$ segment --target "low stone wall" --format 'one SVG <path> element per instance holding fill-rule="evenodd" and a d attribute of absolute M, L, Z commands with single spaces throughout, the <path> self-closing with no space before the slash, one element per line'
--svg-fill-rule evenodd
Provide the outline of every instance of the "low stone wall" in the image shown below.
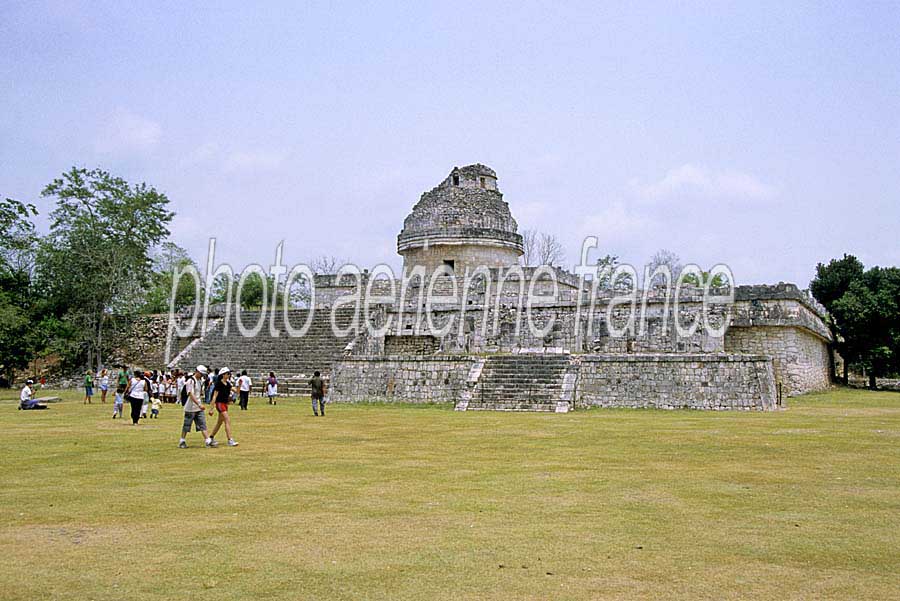
<path fill-rule="evenodd" d="M 447 402 L 456 402 L 465 388 L 468 372 L 475 358 L 449 355 L 443 356 L 359 356 L 343 358 L 332 366 L 330 394 L 330 400 L 334 402 L 379 401 L 392 401 L 412 403 Z"/>
<path fill-rule="evenodd" d="M 828 388 L 831 383 L 829 350 L 826 341 L 804 328 L 762 325 L 756 325 L 752 327 L 731 327 L 727 330 L 725 338 L 725 351 L 731 353 L 748 353 L 770 356 L 774 361 L 776 381 L 781 383 L 785 394 L 790 396 Z"/>
<path fill-rule="evenodd" d="M 777 408 L 777 395 L 772 361 L 767 357 L 756 355 L 702 354 L 600 354 L 580 356 L 574 359 L 580 363 L 575 399 L 577 407 L 611 407 L 677 409 L 684 408 L 721 410 L 725 409 L 770 410 Z"/>

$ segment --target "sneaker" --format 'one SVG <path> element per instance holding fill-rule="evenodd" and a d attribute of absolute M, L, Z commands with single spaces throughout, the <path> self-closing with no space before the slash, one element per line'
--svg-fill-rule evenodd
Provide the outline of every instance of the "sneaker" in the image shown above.
<path fill-rule="evenodd" d="M 209 439 L 211 440 L 207 443 L 206 444 L 207 447 L 213 448 L 218 446 L 218 443 L 213 439 Z"/>
<path fill-rule="evenodd" d="M 185 441 L 180 441 L 178 447 L 182 449 L 186 449 L 187 447 L 187 445 Z"/>
<path fill-rule="evenodd" d="M 227 445 L 228 443 L 228 446 L 234 447 L 238 446 L 239 443 L 232 439 L 229 439 Z"/>

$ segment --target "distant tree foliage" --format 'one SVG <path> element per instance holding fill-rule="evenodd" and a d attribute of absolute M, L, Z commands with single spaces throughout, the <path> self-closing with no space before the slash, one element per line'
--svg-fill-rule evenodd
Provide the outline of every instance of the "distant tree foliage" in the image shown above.
<path fill-rule="evenodd" d="M 33 264 L 37 238 L 31 218 L 38 213 L 33 205 L 7 198 L 0 201 L 0 372 L 6 384 L 11 381 L 16 371 L 25 367 L 38 346 L 40 338 L 35 324 L 36 314 L 33 291 Z"/>
<path fill-rule="evenodd" d="M 816 270 L 816 275 L 810 286 L 811 293 L 830 312 L 830 325 L 835 335 L 836 347 L 844 359 L 844 380 L 846 384 L 849 366 L 865 370 L 869 377 L 869 386 L 875 388 L 876 378 L 900 373 L 900 267 L 873 267 L 867 270 L 856 257 L 846 254 L 840 259 L 832 259 L 828 264 L 818 263 Z"/>

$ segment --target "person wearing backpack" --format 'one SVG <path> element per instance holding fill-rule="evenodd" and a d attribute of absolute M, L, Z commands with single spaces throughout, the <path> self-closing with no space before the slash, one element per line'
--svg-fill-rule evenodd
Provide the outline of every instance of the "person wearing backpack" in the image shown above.
<path fill-rule="evenodd" d="M 180 401 L 184 406 L 184 419 L 179 448 L 187 448 L 186 437 L 190 430 L 193 424 L 196 431 L 201 432 L 205 440 L 206 447 L 214 447 L 218 445 L 209 434 L 207 428 L 202 392 L 202 382 L 207 375 L 208 371 L 206 367 L 198 364 L 193 375 L 185 379 L 185 384 L 180 394 Z"/>

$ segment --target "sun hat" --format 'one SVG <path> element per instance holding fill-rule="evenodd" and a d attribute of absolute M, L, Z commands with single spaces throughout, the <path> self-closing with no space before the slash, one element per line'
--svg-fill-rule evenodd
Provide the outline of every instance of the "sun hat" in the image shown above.
<path fill-rule="evenodd" d="M 34 381 L 32 379 L 28 379 L 26 382 L 27 386 L 28 385 L 34 384 Z"/>
<path fill-rule="evenodd" d="M 221 375 L 226 373 L 230 373 L 231 371 L 228 367 L 224 367 L 219 370 L 219 374 Z"/>
<path fill-rule="evenodd" d="M 205 366 L 201 364 L 196 367 L 195 370 L 203 375 L 207 375 L 208 374 L 208 370 Z"/>

